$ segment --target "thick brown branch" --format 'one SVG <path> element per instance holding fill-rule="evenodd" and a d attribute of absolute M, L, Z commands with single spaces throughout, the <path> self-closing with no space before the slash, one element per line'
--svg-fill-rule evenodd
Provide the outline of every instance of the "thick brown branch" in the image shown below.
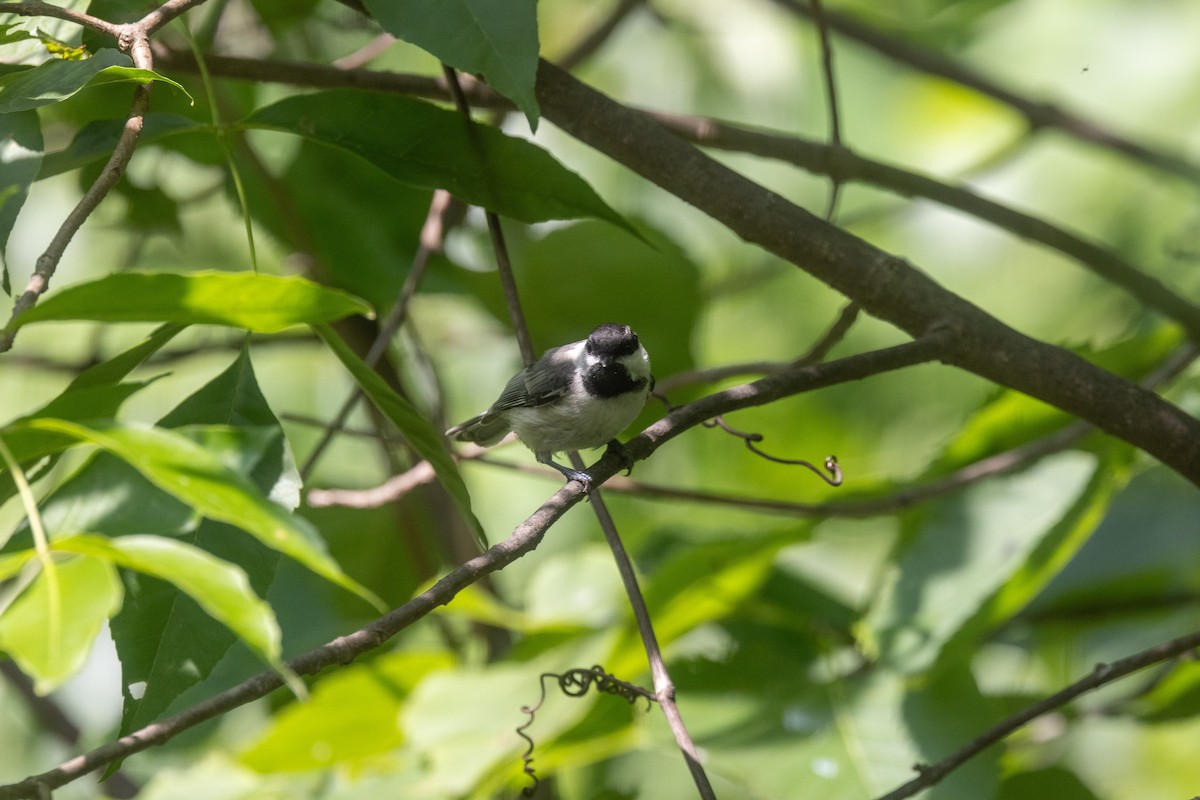
<path fill-rule="evenodd" d="M 971 215 L 1028 240 L 1042 244 L 1078 261 L 1109 282 L 1124 289 L 1143 303 L 1182 324 L 1193 338 L 1200 338 L 1200 307 L 1173 291 L 1156 278 L 1140 270 L 1110 249 L 1041 219 L 977 194 L 967 187 L 948 184 L 922 174 L 863 157 L 846 148 L 827 145 L 773 132 L 748 129 L 716 120 L 683 115 L 653 114 L 654 118 L 669 129 L 702 146 L 745 153 L 786 161 L 813 173 L 828 175 L 844 182 L 863 183 L 886 189 L 907 197 L 924 198 Z"/>
<path fill-rule="evenodd" d="M 1200 486 L 1200 423 L 1154 394 L 1097 367 L 1070 352 L 1023 335 L 938 284 L 911 265 L 822 220 L 719 163 L 637 111 L 622 106 L 544 61 L 539 71 L 538 97 L 544 116 L 559 127 L 718 220 L 743 238 L 798 266 L 860 304 L 864 310 L 918 337 L 939 325 L 953 328 L 955 347 L 943 360 L 1087 419 L 1101 429 L 1136 445 Z"/>

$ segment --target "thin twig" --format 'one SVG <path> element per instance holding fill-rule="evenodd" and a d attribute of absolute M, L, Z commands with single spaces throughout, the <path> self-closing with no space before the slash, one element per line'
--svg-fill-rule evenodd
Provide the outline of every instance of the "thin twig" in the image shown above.
<path fill-rule="evenodd" d="M 822 0 L 808 0 L 818 34 L 822 58 L 822 72 L 824 80 L 826 102 L 828 110 L 829 136 L 829 144 L 835 148 L 840 148 L 842 144 L 839 104 L 833 62 L 833 49 L 828 32 Z M 831 189 L 824 217 L 825 221 L 832 221 L 836 212 L 842 184 L 841 177 L 832 169 L 829 174 Z"/>
<path fill-rule="evenodd" d="M 434 192 L 426 218 L 420 233 L 418 247 L 414 255 L 407 276 L 396 299 L 363 360 L 371 368 L 379 361 L 392 338 L 405 321 L 411 302 L 425 275 L 431 255 L 441 249 L 446 231 L 457 217 L 458 204 L 447 191 L 439 189 Z M 302 466 L 301 475 L 305 480 L 309 477 L 317 462 L 337 433 L 344 425 L 363 394 L 360 388 L 355 387 L 345 401 Z"/>
<path fill-rule="evenodd" d="M 148 37 L 188 10 L 203 4 L 207 0 L 169 0 L 149 13 L 136 24 L 145 31 L 145 35 Z"/>
<path fill-rule="evenodd" d="M 838 317 L 824 335 L 803 355 L 794 361 L 792 365 L 799 366 L 821 362 L 835 346 L 842 341 L 859 316 L 860 307 L 857 303 L 849 302 L 839 313 Z"/>
<path fill-rule="evenodd" d="M 391 33 L 382 33 L 355 52 L 332 61 L 334 67 L 345 70 L 362 68 L 377 56 L 388 49 L 396 40 Z"/>
<path fill-rule="evenodd" d="M 1172 177 L 1182 177 L 1193 183 L 1200 184 L 1200 166 L 1180 156 L 1136 142 L 1109 129 L 1097 121 L 1088 119 L 1048 102 L 1032 100 L 1004 87 L 961 63 L 929 50 L 924 49 L 890 36 L 844 13 L 826 10 L 826 22 L 831 29 L 898 62 L 967 87 L 1010 107 L 1024 117 L 1031 130 L 1056 129 L 1076 138 L 1117 152 L 1161 171 Z M 803 0 L 774 0 L 778 4 L 804 18 L 812 18 L 813 12 Z"/>
<path fill-rule="evenodd" d="M 135 88 L 132 106 L 117 144 L 104 168 L 60 226 L 47 248 L 36 262 L 34 271 L 25 289 L 15 302 L 10 322 L 36 304 L 41 295 L 45 293 L 67 247 L 83 224 L 120 179 L 133 154 L 149 106 L 150 88 L 140 85 Z M 0 353 L 10 351 L 16 335 L 15 329 L 0 333 Z"/>
<path fill-rule="evenodd" d="M 1200 632 L 1196 632 L 1150 648 L 1107 664 L 1098 664 L 1089 675 L 1052 695 L 1007 718 L 952 755 L 933 765 L 917 765 L 918 777 L 883 796 L 878 800 L 902 800 L 938 783 L 959 766 L 1036 718 L 1065 705 L 1082 695 L 1147 667 L 1187 653 L 1200 647 Z"/>
<path fill-rule="evenodd" d="M 620 0 L 610 13 L 561 56 L 557 61 L 564 69 L 573 70 L 597 52 L 610 38 L 619 26 L 631 12 L 644 4 L 647 0 Z"/>
<path fill-rule="evenodd" d="M 118 39 L 124 27 L 78 11 L 33 0 L 28 2 L 12 3 L 0 3 L 0 14 L 9 13 L 20 16 L 35 17 L 50 17 L 64 20 Z"/>
<path fill-rule="evenodd" d="M 649 663 L 656 697 L 687 765 L 702 800 L 715 800 L 716 796 L 702 764 L 701 759 L 677 706 L 675 686 L 669 674 L 653 627 L 652 620 L 639 586 L 634 568 L 598 487 L 588 483 L 587 491 L 591 506 L 612 553 L 622 580 Z M 578 453 L 571 453 L 571 459 L 575 469 L 582 470 L 585 466 Z"/>
<path fill-rule="evenodd" d="M 317 508 L 336 506 L 361 509 L 368 508 L 377 508 L 396 500 L 420 486 L 433 482 L 437 476 L 429 462 L 422 460 L 405 472 L 395 475 L 379 486 L 364 490 L 336 489 L 312 489 L 307 494 L 307 503 L 310 507 Z"/>

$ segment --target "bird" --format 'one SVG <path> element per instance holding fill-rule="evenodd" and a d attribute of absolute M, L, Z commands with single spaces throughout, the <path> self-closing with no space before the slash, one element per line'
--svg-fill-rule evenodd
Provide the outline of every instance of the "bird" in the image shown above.
<path fill-rule="evenodd" d="M 616 438 L 642 410 L 654 384 L 649 357 L 631 326 L 607 322 L 596 327 L 585 339 L 552 348 L 511 378 L 496 401 L 486 411 L 445 431 L 450 440 L 493 446 L 511 431 L 533 452 L 537 461 L 560 472 L 568 480 L 589 484 L 592 479 L 588 473 L 563 466 L 553 460 L 554 453 L 593 448 L 606 444 L 620 451 L 624 448 Z"/>

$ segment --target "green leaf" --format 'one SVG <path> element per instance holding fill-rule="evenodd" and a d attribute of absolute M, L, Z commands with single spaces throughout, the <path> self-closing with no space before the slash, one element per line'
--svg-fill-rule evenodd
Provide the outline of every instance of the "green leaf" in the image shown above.
<path fill-rule="evenodd" d="M 72 420 L 82 420 L 114 417 L 125 399 L 149 384 L 149 382 L 118 384 L 131 371 L 156 352 L 182 330 L 182 325 L 163 325 L 142 342 L 108 361 L 91 366 L 74 379 L 63 393 L 38 410 L 28 415 L 24 419 L 47 416 Z M 9 425 L 0 430 L 18 462 L 27 467 L 37 459 L 51 455 L 49 467 L 60 452 L 74 442 L 71 437 Z M 0 470 L 0 504 L 16 492 L 10 473 Z M 0 535 L 0 548 L 7 538 Z"/>
<path fill-rule="evenodd" d="M 321 681 L 307 703 L 291 705 L 278 715 L 268 731 L 245 751 L 239 760 L 259 772 L 286 772 L 317 769 L 337 764 L 353 767 L 365 765 L 372 758 L 392 751 L 405 741 L 401 713 L 406 697 L 427 674 L 452 668 L 455 659 L 444 653 L 394 652 L 343 670 Z"/>
<path fill-rule="evenodd" d="M 272 610 L 252 589 L 245 571 L 238 566 L 216 558 L 203 550 L 175 539 L 150 535 L 132 535 L 113 538 L 91 535 L 78 535 L 55 540 L 54 549 L 90 556 L 167 581 L 192 598 L 212 617 L 225 625 L 271 666 L 280 667 L 281 634 Z"/>
<path fill-rule="evenodd" d="M 1023 565 L 1016 570 L 987 606 L 986 615 L 987 624 L 997 624 L 1012 617 L 1027 607 L 1076 556 L 1111 512 L 1114 497 L 1129 484 L 1135 452 L 1133 448 L 1119 442 L 1111 442 L 1102 452 L 1103 459 L 1085 488 L 1077 497 L 1072 507 L 1057 525 L 1042 539 Z"/>
<path fill-rule="evenodd" d="M 684 549 L 659 568 L 645 591 L 647 607 L 652 608 L 655 631 L 661 643 L 667 644 L 702 625 L 727 618 L 742 604 L 758 592 L 770 574 L 778 552 L 783 546 L 808 538 L 812 527 L 806 524 L 758 537 L 752 541 L 733 540 L 708 543 Z M 645 658 L 638 634 L 631 620 L 614 649 L 614 656 L 604 665 L 615 674 L 631 673 L 641 668 Z"/>
<path fill-rule="evenodd" d="M 31 560 L 36 558 L 36 550 L 26 549 L 11 554 L 0 556 L 0 581 L 5 581 L 19 574 Z M 3 603 L 4 593 L 0 593 L 0 615 L 2 615 L 4 607 Z M 4 587 L 7 592 L 8 587 Z"/>
<path fill-rule="evenodd" d="M 420 233 L 429 210 L 433 190 L 410 186 L 382 176 L 379 169 L 356 155 L 302 138 L 294 156 L 274 182 L 250 181 L 245 184 L 249 207 L 256 223 L 283 241 L 288 241 L 299 226 L 305 230 L 305 248 L 322 267 L 322 280 L 368 301 L 381 313 L 396 301 L 419 243 Z M 448 269 L 445 255 L 433 253 L 422 290 L 439 291 L 442 283 L 455 277 L 461 271 Z M 337 202 L 331 203 L 328 192 L 312 192 L 313 185 L 325 185 L 329 175 L 337 175 Z M 290 199 L 285 205 L 279 202 L 282 193 Z"/>
<path fill-rule="evenodd" d="M 213 673 L 235 644 L 235 635 L 170 582 L 126 573 L 125 605 L 110 625 L 122 670 L 122 684 L 125 701 L 121 725 L 122 735 L 157 720 L 182 694 L 194 688 L 204 697 L 212 693 L 197 685 L 214 680 Z M 43 518 L 59 530 L 95 530 L 118 536 L 150 530 L 170 534 L 221 560 L 241 566 L 254 592 L 265 597 L 275 579 L 281 554 L 227 524 L 208 519 L 185 526 L 187 509 L 174 498 L 149 484 L 139 473 L 105 452 L 91 466 L 96 468 L 79 472 L 46 502 Z M 247 474 L 259 491 L 294 509 L 298 503 L 299 478 L 282 431 L 259 387 L 245 347 L 231 365 L 159 421 L 161 427 L 181 428 L 211 447 L 221 447 L 220 458 Z M 135 699 L 129 687 L 143 685 L 145 690 Z M 70 510 L 62 521 L 55 519 L 61 506 Z M 114 493 L 127 501 L 116 505 L 108 500 Z"/>
<path fill-rule="evenodd" d="M 0 647 L 34 680 L 37 693 L 45 694 L 62 684 L 82 667 L 105 621 L 120 607 L 122 594 L 120 582 L 112 565 L 94 558 L 82 556 L 55 563 L 53 570 L 43 570 L 0 619 Z"/>
<path fill-rule="evenodd" d="M 1200 713 L 1200 663 L 1188 660 L 1180 660 L 1171 665 L 1167 674 L 1155 682 L 1148 691 L 1121 704 L 1119 710 L 1133 714 L 1144 721 L 1153 722 L 1168 722 L 1194 720 Z"/>
<path fill-rule="evenodd" d="M 988 706 L 965 665 L 939 676 L 927 686 L 913 688 L 902 676 L 882 670 L 862 679 L 850 680 L 847 694 L 839 696 L 840 690 L 832 690 L 837 735 L 845 747 L 849 762 L 845 765 L 859 773 L 872 798 L 916 778 L 913 764 L 933 763 L 962 746 L 991 722 Z M 924 795 L 929 800 L 948 800 L 968 797 L 978 800 L 994 798 L 999 774 L 999 754 L 995 751 L 972 760 Z"/>
<path fill-rule="evenodd" d="M 364 302 L 338 290 L 324 287 L 302 278 L 212 271 L 191 273 L 115 273 L 94 281 L 73 285 L 51 296 L 19 316 L 11 325 L 11 329 L 37 321 L 91 320 L 106 322 L 165 322 L 227 325 L 266 333 L 275 332 L 296 324 L 329 322 L 353 314 L 370 314 L 370 309 Z"/>
<path fill-rule="evenodd" d="M 72 380 L 65 395 L 72 391 L 98 386 L 114 385 L 123 379 L 137 367 L 157 352 L 184 329 L 184 325 L 169 323 L 156 328 L 140 343 L 106 361 L 90 366 Z M 60 413 L 48 413 L 39 414 L 45 416 L 62 416 Z M 113 416 L 115 412 L 95 416 Z"/>
<path fill-rule="evenodd" d="M 1099 800 L 1098 796 L 1074 773 L 1062 767 L 1052 767 L 1007 775 L 1000 787 L 998 800 Z"/>
<path fill-rule="evenodd" d="M 184 87 L 176 81 L 151 70 L 132 67 L 114 66 L 105 69 L 98 73 L 95 78 L 89 81 L 89 86 L 98 86 L 110 83 L 118 83 L 127 82 L 145 85 L 155 82 L 161 82 L 177 90 L 187 97 L 189 101 L 194 104 L 194 100 Z"/>
<path fill-rule="evenodd" d="M 43 158 L 43 141 L 39 119 L 35 111 L 29 111 L 0 115 L 0 262 L 3 266 L 0 285 L 5 293 L 11 295 L 11 289 L 5 254 L 8 240 L 19 212 L 25 203 L 29 187 L 36 178 Z"/>
<path fill-rule="evenodd" d="M 233 525 L 249 533 L 268 546 L 291 557 L 323 577 L 381 608 L 382 604 L 372 593 L 344 574 L 328 555 L 323 543 L 307 523 L 269 500 L 243 475 L 225 465 L 214 453 L 181 434 L 161 428 L 115 422 L 84 425 L 63 420 L 39 419 L 24 423 L 31 428 L 65 433 L 80 441 L 96 444 L 127 462 L 158 487 L 188 504 L 201 515 Z"/>
<path fill-rule="evenodd" d="M 70 388 L 37 411 L 4 427 L 0 432 L 19 464 L 29 464 L 46 456 L 56 455 L 77 443 L 75 438 L 58 432 L 41 430 L 31 427 L 28 423 L 36 418 L 50 417 L 78 421 L 111 418 L 127 398 L 146 386 L 149 382 L 120 384 L 113 386 L 91 386 L 80 388 Z M 11 496 L 11 477 L 6 470 L 0 470 L 4 474 L 0 481 L 0 500 Z"/>
<path fill-rule="evenodd" d="M 1074 524 L 1074 510 L 1090 516 L 1088 503 L 1076 503 L 1087 491 L 1098 464 L 1094 456 L 1071 451 L 1046 459 L 1020 474 L 992 479 L 932 507 L 903 542 L 895 563 L 857 632 L 866 648 L 890 667 L 906 674 L 916 674 L 931 668 L 949 642 L 985 622 L 987 605 L 1014 575 L 1020 575 L 1044 541 Z M 1048 578 L 1036 567 L 1032 586 Z M 1076 537 L 1064 533 L 1062 537 L 1077 546 Z"/>
<path fill-rule="evenodd" d="M 460 115 L 425 102 L 396 95 L 354 90 L 330 90 L 288 98 L 257 111 L 241 123 L 246 127 L 273 130 L 296 134 L 359 155 L 400 182 L 424 188 L 443 188 L 466 202 L 527 223 L 592 216 L 632 230 L 578 175 L 567 169 L 543 149 L 529 142 L 506 135 L 496 129 L 464 120 Z"/>
<path fill-rule="evenodd" d="M 439 433 L 407 401 L 388 386 L 379 375 L 366 365 L 332 329 L 324 325 L 314 325 L 313 329 L 351 373 L 355 381 L 371 401 L 401 432 L 420 455 L 430 463 L 442 484 L 450 494 L 477 535 L 483 546 L 487 545 L 482 525 L 472 511 L 470 496 L 465 484 Z"/>
<path fill-rule="evenodd" d="M 444 63 L 466 73 L 481 75 L 493 88 L 513 101 L 525 115 L 532 129 L 536 131 L 539 113 L 535 90 L 539 46 L 538 37 L 536 0 L 511 0 L 501 3 L 490 0 L 406 0 L 402 2 L 387 0 L 365 0 L 366 7 L 386 31 L 431 53 Z"/>
<path fill-rule="evenodd" d="M 62 101 L 72 96 L 88 85 L 98 85 L 115 82 L 132 82 L 144 85 L 156 81 L 164 82 L 187 94 L 181 85 L 170 79 L 148 70 L 134 68 L 130 57 L 114 49 L 103 49 L 87 60 L 77 61 L 51 60 L 31 69 L 0 78 L 0 113 L 23 111 Z"/>

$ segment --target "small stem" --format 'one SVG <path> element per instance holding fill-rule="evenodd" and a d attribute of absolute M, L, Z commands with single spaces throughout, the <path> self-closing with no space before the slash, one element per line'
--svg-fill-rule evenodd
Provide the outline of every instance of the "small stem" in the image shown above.
<path fill-rule="evenodd" d="M 48 638 L 50 645 L 49 662 L 54 663 L 59 659 L 58 648 L 61 641 L 62 619 L 60 580 L 35 498 L 24 471 L 2 438 L 0 438 L 0 458 L 8 469 L 16 487 L 26 513 L 36 552 L 47 584 L 48 602 Z"/>
<path fill-rule="evenodd" d="M 651 670 L 656 696 L 681 751 L 701 797 L 705 800 L 715 800 L 715 793 L 701 763 L 699 754 L 687 730 L 675 700 L 675 688 L 667 670 L 647 606 L 639 586 L 634 568 L 598 487 L 588 484 L 587 492 L 592 508 L 612 553 L 626 592 Z M 572 452 L 571 461 L 576 470 L 582 470 L 585 466 L 578 453 Z"/>

